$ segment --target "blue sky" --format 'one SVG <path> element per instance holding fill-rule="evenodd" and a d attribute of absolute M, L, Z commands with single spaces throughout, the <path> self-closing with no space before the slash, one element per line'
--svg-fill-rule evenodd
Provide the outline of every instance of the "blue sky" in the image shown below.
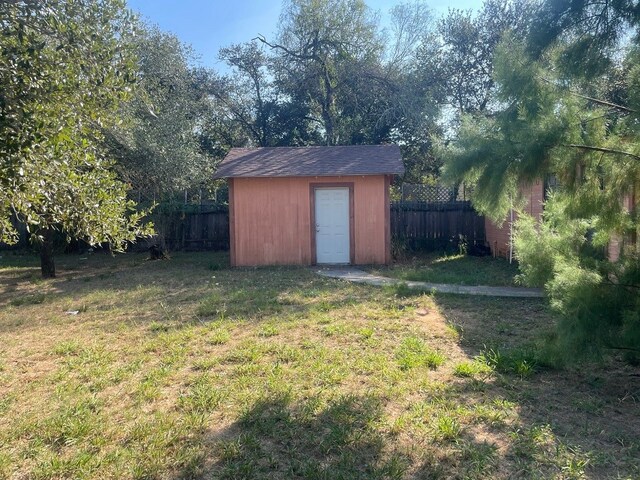
<path fill-rule="evenodd" d="M 235 43 L 247 42 L 259 34 L 272 38 L 276 29 L 281 7 L 281 1 L 265 0 L 186 0 L 179 1 L 171 0 L 128 0 L 129 7 L 151 22 L 158 25 L 161 29 L 175 34 L 184 42 L 191 45 L 204 66 L 223 68 L 218 62 L 217 56 L 220 48 Z M 482 0 L 434 0 L 428 3 L 436 14 L 445 13 L 449 7 L 465 9 L 478 9 Z M 398 0 L 369 0 L 365 2 L 373 9 L 379 11 L 383 23 L 388 12 L 392 6 L 401 2 Z"/>

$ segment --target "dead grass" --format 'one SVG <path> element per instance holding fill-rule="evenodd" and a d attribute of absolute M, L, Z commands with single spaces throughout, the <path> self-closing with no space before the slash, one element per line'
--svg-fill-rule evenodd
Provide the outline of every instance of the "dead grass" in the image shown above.
<path fill-rule="evenodd" d="M 38 280 L 35 259 L 10 257 L 11 266 L 0 269 L 0 477 L 15 478 L 386 478 L 634 478 L 640 477 L 640 372 L 615 364 L 552 371 L 535 364 L 526 370 L 527 350 L 537 348 L 536 339 L 553 321 L 543 301 L 419 295 L 403 298 L 388 290 L 324 279 L 303 268 L 228 269 L 223 254 L 175 254 L 170 261 L 147 262 L 139 255 L 72 257 L 60 258 L 60 277 L 52 281 Z"/>

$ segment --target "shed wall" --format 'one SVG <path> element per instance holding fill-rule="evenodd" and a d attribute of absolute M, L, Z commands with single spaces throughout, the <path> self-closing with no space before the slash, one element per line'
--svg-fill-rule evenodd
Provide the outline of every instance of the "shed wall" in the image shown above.
<path fill-rule="evenodd" d="M 487 218 L 485 221 L 486 240 L 493 254 L 497 256 L 508 257 L 510 248 L 510 214 L 509 214 L 500 227 Z M 542 217 L 544 197 L 544 181 L 538 180 L 530 185 L 522 186 L 520 189 L 522 196 L 528 200 L 524 210 L 539 221 Z M 514 221 L 517 220 L 517 214 L 514 213 Z"/>
<path fill-rule="evenodd" d="M 607 257 L 612 262 L 617 262 L 619 259 L 625 247 L 629 245 L 635 245 L 637 249 L 637 232 L 628 236 L 615 235 L 610 241 L 607 247 Z M 637 199 L 634 191 L 634 193 L 625 196 L 622 201 L 622 206 L 625 211 L 632 212 L 640 206 L 640 199 Z"/>
<path fill-rule="evenodd" d="M 390 246 L 389 221 L 388 180 L 384 175 L 371 176 L 313 177 L 237 178 L 230 179 L 231 243 L 231 261 L 234 266 L 279 265 L 308 265 L 315 263 L 312 253 L 311 202 L 311 184 L 353 183 L 354 245 L 354 260 L 355 264 L 388 263 Z"/>

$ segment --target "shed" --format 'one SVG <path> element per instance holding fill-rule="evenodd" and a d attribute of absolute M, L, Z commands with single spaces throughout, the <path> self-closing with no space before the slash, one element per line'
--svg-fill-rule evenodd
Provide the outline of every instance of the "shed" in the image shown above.
<path fill-rule="evenodd" d="M 219 166 L 215 178 L 228 178 L 229 192 L 230 257 L 232 266 L 340 264 L 384 264 L 390 262 L 390 212 L 389 187 L 393 176 L 405 172 L 398 145 L 368 145 L 362 146 L 232 148 Z"/>

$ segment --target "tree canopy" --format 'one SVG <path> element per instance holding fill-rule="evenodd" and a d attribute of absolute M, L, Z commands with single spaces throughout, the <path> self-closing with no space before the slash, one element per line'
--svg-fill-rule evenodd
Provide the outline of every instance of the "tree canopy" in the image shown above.
<path fill-rule="evenodd" d="M 207 101 L 206 83 L 191 65 L 194 58 L 193 52 L 173 35 L 161 31 L 156 27 L 138 24 L 135 37 L 131 39 L 129 46 L 135 57 L 136 80 L 129 99 L 121 105 L 120 114 L 122 121 L 107 130 L 106 141 L 110 153 L 116 161 L 119 176 L 130 185 L 138 198 L 159 202 L 205 182 L 206 176 L 212 170 L 208 167 L 209 161 L 199 145 L 199 125 L 203 118 L 212 114 Z"/>
<path fill-rule="evenodd" d="M 43 242 L 43 275 L 55 275 L 49 247 L 52 233 L 56 229 L 72 237 L 86 239 L 90 243 L 110 242 L 117 249 L 142 232 L 139 222 L 144 212 L 135 211 L 133 202 L 127 199 L 127 187 L 117 177 L 111 160 L 102 147 L 102 131 L 117 122 L 117 110 L 129 94 L 135 76 L 134 59 L 124 39 L 130 30 L 131 17 L 120 0 L 110 0 L 98 3 L 86 0 L 53 0 L 49 2 L 0 2 L 0 49 L 2 53 L 0 75 L 0 241 L 11 242 L 16 240 L 16 232 L 10 220 L 12 216 L 25 223 L 35 238 Z"/>

